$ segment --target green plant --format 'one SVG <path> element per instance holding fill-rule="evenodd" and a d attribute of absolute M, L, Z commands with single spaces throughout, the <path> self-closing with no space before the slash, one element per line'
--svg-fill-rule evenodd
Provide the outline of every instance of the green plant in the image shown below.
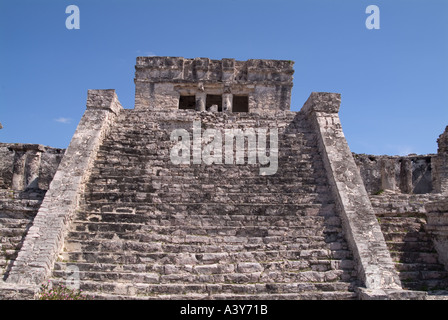
<path fill-rule="evenodd" d="M 42 284 L 38 297 L 38 300 L 88 300 L 89 298 L 82 294 L 82 290 L 72 289 L 60 284 L 57 284 L 52 286 L 49 280 L 47 284 Z"/>
<path fill-rule="evenodd" d="M 380 195 L 385 192 L 383 191 L 385 190 L 382 189 L 378 190 L 378 191 L 373 194 L 375 195 Z"/>

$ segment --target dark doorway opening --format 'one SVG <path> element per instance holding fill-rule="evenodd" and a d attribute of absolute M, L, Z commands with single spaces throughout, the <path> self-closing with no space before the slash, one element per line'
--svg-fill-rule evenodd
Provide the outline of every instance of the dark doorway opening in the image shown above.
<path fill-rule="evenodd" d="M 195 110 L 196 108 L 196 101 L 195 96 L 180 96 L 179 101 L 179 109 L 190 109 Z"/>
<path fill-rule="evenodd" d="M 234 95 L 233 98 L 233 103 L 232 112 L 249 112 L 248 100 L 248 96 L 242 96 Z"/>
<path fill-rule="evenodd" d="M 218 107 L 218 111 L 221 112 L 222 112 L 222 96 L 220 95 L 207 95 L 206 98 L 206 110 L 208 111 L 212 105 L 217 105 Z"/>

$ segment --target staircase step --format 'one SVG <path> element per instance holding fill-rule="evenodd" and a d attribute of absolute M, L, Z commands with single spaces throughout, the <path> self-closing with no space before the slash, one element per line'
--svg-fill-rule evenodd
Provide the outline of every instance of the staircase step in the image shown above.
<path fill-rule="evenodd" d="M 198 294 L 210 296 L 229 295 L 237 295 L 252 296 L 256 295 L 260 300 L 260 295 L 277 294 L 299 294 L 302 296 L 303 293 L 323 295 L 324 292 L 333 293 L 344 290 L 345 295 L 352 297 L 352 294 L 346 295 L 351 289 L 350 283 L 316 283 L 302 282 L 280 283 L 271 282 L 273 283 L 234 284 L 218 283 L 208 284 L 204 283 L 164 284 L 138 283 L 122 283 L 107 281 L 96 282 L 98 281 L 84 280 L 80 282 L 80 289 L 85 292 L 100 292 L 100 294 L 134 296 L 152 298 L 160 298 L 168 295 L 183 296 L 194 294 Z M 51 282 L 64 284 L 64 280 L 54 278 Z"/>
<path fill-rule="evenodd" d="M 439 263 L 432 264 L 430 263 L 414 263 L 416 262 L 411 263 L 407 263 L 397 262 L 399 263 L 395 263 L 396 268 L 400 273 L 403 272 L 408 272 L 429 271 L 439 271 L 444 272 L 445 270 L 443 266 Z"/>
<path fill-rule="evenodd" d="M 106 232 L 114 232 L 118 234 L 126 234 L 130 232 L 137 234 L 149 234 L 156 233 L 160 235 L 206 236 L 211 237 L 225 237 L 229 236 L 236 237 L 250 237 L 261 238 L 273 237 L 298 238 L 308 236 L 321 236 L 327 234 L 342 232 L 342 228 L 338 226 L 328 226 L 320 225 L 311 230 L 310 225 L 282 227 L 284 226 L 259 227 L 233 226 L 196 226 L 187 222 L 184 226 L 178 223 L 174 225 L 159 225 L 151 224 L 131 223 L 93 222 L 85 222 L 77 220 L 73 222 L 73 232 L 93 232 L 97 233 Z"/>
<path fill-rule="evenodd" d="M 18 219 L 12 218 L 0 218 L 0 228 L 16 228 L 25 229 L 33 222 L 28 219 L 24 219 L 16 218 Z"/>
<path fill-rule="evenodd" d="M 314 292 L 309 292 L 274 294 L 253 294 L 255 295 L 247 294 L 212 294 L 214 295 L 192 293 L 179 295 L 165 294 L 160 294 L 148 296 L 137 296 L 121 295 L 90 292 L 85 292 L 86 296 L 94 299 L 105 300 L 208 300 L 277 300 L 353 300 L 357 299 L 357 295 L 353 292 L 328 292 L 316 291 Z"/>
<path fill-rule="evenodd" d="M 343 284 L 338 279 L 346 280 L 350 280 L 351 275 L 343 275 L 343 271 L 328 270 L 326 271 L 290 271 L 286 270 L 276 271 L 270 271 L 265 274 L 260 272 L 244 273 L 230 270 L 231 268 L 227 267 L 230 272 L 215 274 L 203 273 L 194 269 L 190 272 L 181 272 L 164 274 L 154 273 L 132 273 L 128 272 L 124 273 L 116 272 L 90 272 L 82 271 L 78 273 L 81 281 L 109 281 L 119 283 L 128 283 L 165 284 L 202 283 L 200 284 L 218 283 L 233 284 L 238 283 L 242 284 L 247 283 L 269 283 L 274 281 L 278 283 L 289 283 L 292 281 L 308 281 L 314 283 L 317 281 L 324 282 L 334 282 L 339 285 Z M 67 277 L 68 274 L 63 271 L 59 271 L 55 270 L 53 275 L 60 278 Z M 175 268 L 174 266 L 165 266 L 166 269 Z M 207 270 L 215 267 L 210 265 Z"/>
<path fill-rule="evenodd" d="M 90 202 L 84 205 L 82 212 L 88 211 L 90 213 L 109 213 L 118 212 L 122 208 L 137 214 L 147 214 L 170 215 L 174 217 L 184 215 L 206 215 L 210 216 L 225 215 L 234 216 L 232 215 L 263 216 L 289 216 L 294 215 L 298 218 L 304 216 L 336 216 L 333 202 L 322 204 L 314 202 L 312 197 L 301 197 L 301 203 L 290 204 L 252 203 L 244 203 L 236 204 L 203 202 L 193 203 L 186 202 L 170 203 L 146 203 L 148 202 L 139 203 L 126 201 L 114 202 L 110 202 L 105 200 L 101 202 Z M 324 200 L 322 196 L 318 198 Z"/>
<path fill-rule="evenodd" d="M 390 251 L 412 252 L 419 252 L 434 253 L 434 246 L 432 242 L 428 241 L 409 241 L 393 242 L 389 241 L 388 240 L 387 245 Z"/>
<path fill-rule="evenodd" d="M 233 262 L 247 261 L 250 259 L 255 262 L 272 261 L 297 260 L 318 260 L 322 259 L 326 260 L 337 259 L 351 259 L 351 255 L 349 251 L 344 250 L 332 251 L 320 249 L 313 249 L 309 250 L 295 250 L 251 251 L 239 253 L 230 253 L 220 256 L 216 253 L 212 253 L 202 252 L 193 254 L 189 257 L 175 253 L 162 252 L 158 251 L 152 252 L 125 251 L 119 252 L 78 251 L 64 252 L 61 255 L 65 261 L 71 261 L 96 263 L 143 264 L 175 264 L 180 260 L 187 259 L 188 262 L 197 260 L 212 259 Z"/>
<path fill-rule="evenodd" d="M 160 226 L 174 226 L 179 225 L 207 227 L 207 226 L 224 227 L 243 227 L 247 228 L 278 227 L 310 227 L 318 225 L 339 227 L 342 224 L 340 218 L 336 216 L 328 216 L 320 215 L 320 213 L 327 209 L 309 207 L 304 210 L 303 217 L 298 214 L 280 215 L 245 215 L 241 214 L 225 215 L 216 215 L 184 214 L 180 213 L 172 214 L 168 214 L 155 210 L 137 214 L 133 208 L 125 209 L 115 209 L 119 212 L 105 212 L 100 213 L 92 212 L 80 212 L 77 216 L 77 222 L 82 223 L 94 222 L 103 223 L 125 223 L 142 224 Z M 320 216 L 310 216 L 306 213 L 318 212 Z M 122 210 L 128 210 L 132 212 L 120 212 Z"/>

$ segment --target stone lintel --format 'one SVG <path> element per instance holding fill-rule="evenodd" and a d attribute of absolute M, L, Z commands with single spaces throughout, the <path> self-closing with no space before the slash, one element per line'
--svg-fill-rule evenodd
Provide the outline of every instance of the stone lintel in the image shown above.
<path fill-rule="evenodd" d="M 30 144 L 14 143 L 16 144 L 12 144 L 7 148 L 11 151 L 24 152 L 30 151 L 45 152 L 46 150 L 45 146 L 44 146 L 40 144 Z"/>

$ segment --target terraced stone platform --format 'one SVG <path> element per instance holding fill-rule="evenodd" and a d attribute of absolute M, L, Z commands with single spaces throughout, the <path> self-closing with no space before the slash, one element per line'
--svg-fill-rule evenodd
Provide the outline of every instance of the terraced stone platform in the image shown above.
<path fill-rule="evenodd" d="M 440 262 L 438 254 L 434 247 L 432 236 L 426 231 L 427 219 L 426 211 L 424 205 L 429 202 L 439 200 L 445 198 L 439 194 L 403 194 L 386 192 L 381 195 L 372 195 L 371 200 L 374 207 L 392 257 L 394 261 L 402 283 L 403 288 L 410 290 L 419 290 L 427 292 L 431 295 L 436 295 L 439 291 L 443 291 L 444 295 L 448 295 L 448 273 Z"/>
<path fill-rule="evenodd" d="M 341 221 L 336 213 L 312 130 L 301 113 L 283 112 L 273 115 L 260 115 L 209 113 L 188 111 L 168 112 L 144 112 L 133 110 L 123 110 L 101 147 L 94 165 L 81 208 L 74 219 L 59 260 L 56 264 L 52 279 L 61 281 L 71 274 L 74 266 L 78 268 L 82 289 L 89 294 L 102 298 L 177 299 L 203 298 L 214 299 L 353 299 L 357 281 L 353 258 L 342 233 Z M 169 158 L 171 130 L 181 127 L 191 128 L 194 120 L 200 120 L 203 126 L 224 129 L 258 127 L 279 127 L 279 162 L 277 175 L 259 176 L 260 164 L 244 165 L 212 164 L 173 165 Z"/>
<path fill-rule="evenodd" d="M 14 262 L 18 252 L 21 247 L 27 231 L 32 224 L 34 218 L 41 204 L 45 194 L 44 190 L 30 190 L 19 192 L 12 190 L 1 190 L 0 195 L 0 274 L 3 279 L 7 277 L 11 266 Z"/>

